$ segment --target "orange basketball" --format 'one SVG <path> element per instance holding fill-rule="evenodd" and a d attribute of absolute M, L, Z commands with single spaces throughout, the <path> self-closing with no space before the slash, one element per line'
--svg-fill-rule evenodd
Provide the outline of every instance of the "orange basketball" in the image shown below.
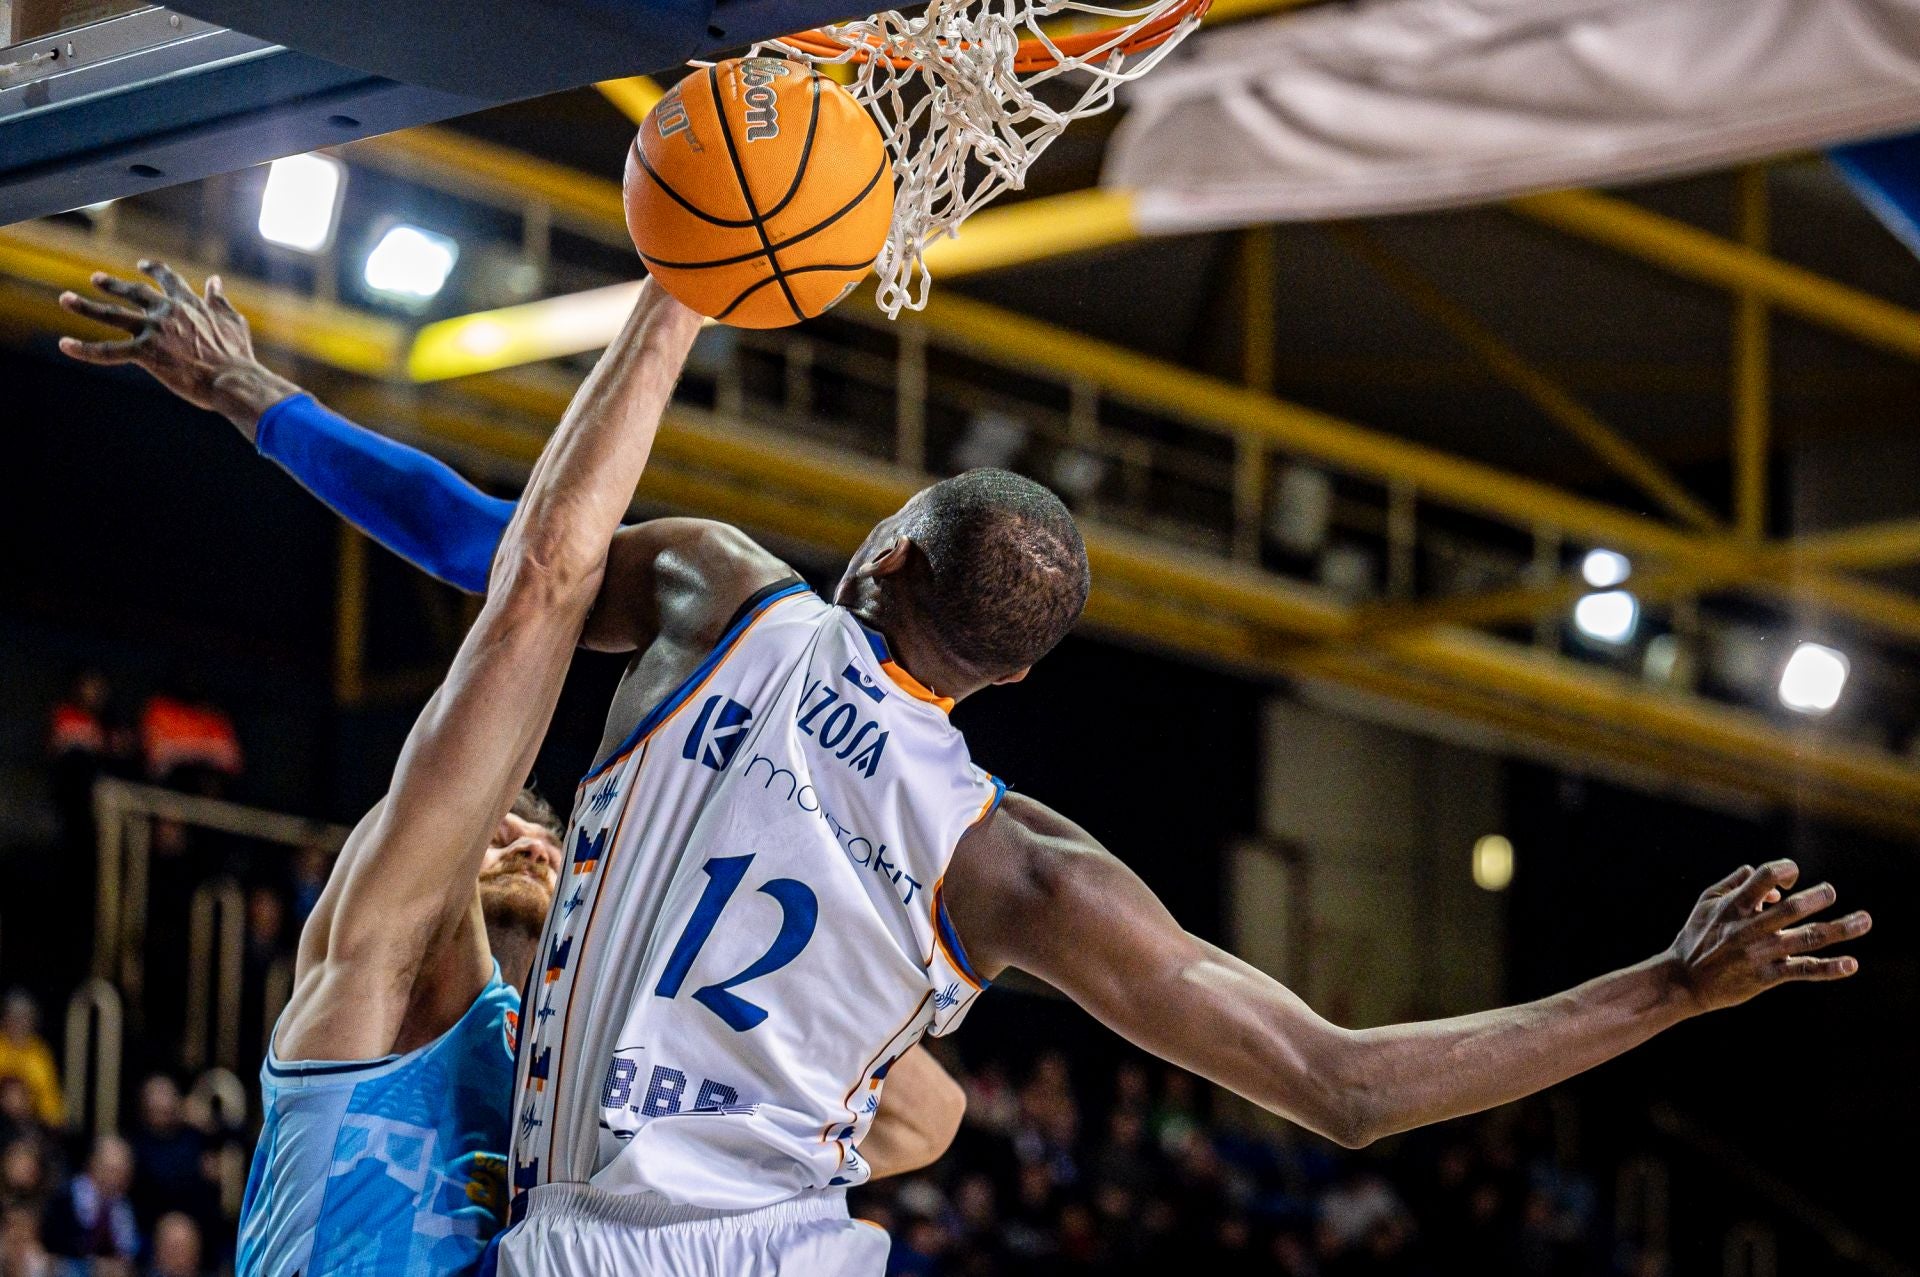
<path fill-rule="evenodd" d="M 669 92 L 646 117 L 626 161 L 624 193 L 628 229 L 652 277 L 689 308 L 730 324 L 753 328 L 779 327 L 821 314 L 853 290 L 881 251 L 891 222 L 894 192 L 890 161 L 879 128 L 841 87 L 796 61 L 749 57 L 696 69 Z"/>

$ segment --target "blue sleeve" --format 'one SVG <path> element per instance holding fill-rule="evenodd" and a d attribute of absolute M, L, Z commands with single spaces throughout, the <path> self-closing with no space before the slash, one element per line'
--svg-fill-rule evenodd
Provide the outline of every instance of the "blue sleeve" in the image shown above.
<path fill-rule="evenodd" d="M 516 507 L 514 503 L 484 494 L 440 461 L 348 421 L 302 392 L 272 406 L 262 416 L 255 431 L 258 452 L 276 462 L 326 505 L 374 540 L 439 579 L 471 593 L 484 593 L 494 553 Z"/>

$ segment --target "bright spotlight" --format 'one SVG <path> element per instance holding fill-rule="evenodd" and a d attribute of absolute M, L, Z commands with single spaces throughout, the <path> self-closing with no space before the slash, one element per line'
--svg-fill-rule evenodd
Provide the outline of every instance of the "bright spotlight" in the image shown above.
<path fill-rule="evenodd" d="M 344 186 L 345 169 L 339 160 L 320 154 L 302 154 L 273 161 L 263 193 L 258 223 L 259 234 L 268 242 L 308 253 L 322 253 L 332 241 Z"/>
<path fill-rule="evenodd" d="M 1794 650 L 1781 674 L 1778 687 L 1779 700 L 1788 708 L 1803 713 L 1826 713 L 1837 704 L 1849 674 L 1848 658 L 1836 649 L 1812 642 L 1802 642 Z"/>
<path fill-rule="evenodd" d="M 364 282 L 373 291 L 408 300 L 423 301 L 433 298 L 441 291 L 458 258 L 458 243 L 449 237 L 408 225 L 397 225 L 388 230 L 367 258 L 364 269 Z"/>
<path fill-rule="evenodd" d="M 1623 644 L 1632 639 L 1637 626 L 1639 606 L 1634 595 L 1621 589 L 1584 595 L 1574 606 L 1574 623 L 1582 635 L 1597 642 L 1613 645 Z"/>
<path fill-rule="evenodd" d="M 1603 549 L 1594 549 L 1587 553 L 1582 562 L 1582 575 L 1587 584 L 1597 589 L 1604 590 L 1618 585 L 1627 580 L 1631 572 L 1631 563 L 1625 556 L 1614 551 Z"/>
<path fill-rule="evenodd" d="M 1479 888 L 1489 891 L 1502 891 L 1510 885 L 1514 873 L 1515 853 L 1511 841 L 1502 835 L 1490 834 L 1477 839 L 1472 850 L 1471 869 L 1473 880 Z"/>

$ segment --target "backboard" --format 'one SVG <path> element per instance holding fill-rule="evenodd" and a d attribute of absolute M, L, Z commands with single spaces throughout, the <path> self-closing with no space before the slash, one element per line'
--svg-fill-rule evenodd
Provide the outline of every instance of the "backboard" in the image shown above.
<path fill-rule="evenodd" d="M 619 76 L 638 74 L 847 15 L 844 0 L 537 0 L 475 6 L 470 0 L 189 0 L 170 8 L 133 5 L 127 0 L 10 0 L 8 29 L 0 32 L 0 225 L 267 162 L 276 158 Z"/>

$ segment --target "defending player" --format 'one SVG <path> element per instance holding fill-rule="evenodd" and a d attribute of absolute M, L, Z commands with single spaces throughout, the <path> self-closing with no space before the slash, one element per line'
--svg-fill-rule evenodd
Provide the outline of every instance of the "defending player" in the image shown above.
<path fill-rule="evenodd" d="M 294 989 L 262 1073 L 265 1120 L 242 1211 L 239 1268 L 243 1273 L 453 1274 L 473 1267 L 503 1211 L 515 1013 L 564 863 L 553 810 L 519 785 L 537 746 L 598 580 L 599 562 L 639 473 L 697 320 L 672 301 L 651 295 L 548 445 L 518 523 L 496 557 L 494 588 L 443 685 L 411 733 L 388 795 L 355 829 L 299 942 Z M 249 420 L 256 397 L 282 384 L 254 364 L 255 376 L 209 375 L 207 357 L 222 334 L 246 350 L 245 326 L 216 287 L 198 298 L 168 267 L 143 263 L 161 289 L 102 277 L 95 282 L 140 308 L 123 311 L 67 295 L 69 309 L 129 328 L 129 341 L 61 344 L 68 354 L 94 364 L 137 363 L 191 399 Z M 891 1172 L 927 1164 L 950 1141 L 963 1102 L 957 1087 L 921 1052 L 908 1065 L 915 1105 L 879 1128 L 867 1151 Z"/>
<path fill-rule="evenodd" d="M 1135 875 L 1074 824 L 977 770 L 945 715 L 956 699 L 1020 678 L 1077 620 L 1089 587 L 1085 549 L 1066 509 L 1039 485 L 1003 472 L 975 471 L 929 487 L 872 530 L 827 604 L 737 529 L 698 520 L 664 518 L 618 535 L 587 641 L 636 654 L 613 704 L 602 755 L 576 803 L 569 902 L 548 918 L 537 1019 L 521 1052 L 513 1165 L 516 1227 L 502 1245 L 503 1272 L 878 1273 L 885 1246 L 846 1227 L 839 1189 L 868 1175 L 856 1146 L 893 1061 L 924 1034 L 950 1032 L 990 977 L 1013 965 L 1046 979 L 1131 1041 L 1346 1145 L 1517 1099 L 1613 1057 L 1691 1015 L 1736 1004 L 1776 984 L 1851 976 L 1853 959 L 1813 955 L 1869 929 L 1865 913 L 1813 922 L 1836 898 L 1826 883 L 1790 896 L 1798 870 L 1788 861 L 1738 869 L 1702 895 L 1674 943 L 1646 961 L 1538 1003 L 1451 1019 L 1353 1032 L 1328 1023 L 1270 977 L 1184 931 Z M 479 558 L 500 519 L 455 478 L 329 417 L 309 429 L 326 463 L 297 474 L 391 545 L 423 534 L 437 563 Z M 405 507 L 423 502 L 462 509 L 445 527 L 476 538 L 470 546 L 410 523 Z"/>

